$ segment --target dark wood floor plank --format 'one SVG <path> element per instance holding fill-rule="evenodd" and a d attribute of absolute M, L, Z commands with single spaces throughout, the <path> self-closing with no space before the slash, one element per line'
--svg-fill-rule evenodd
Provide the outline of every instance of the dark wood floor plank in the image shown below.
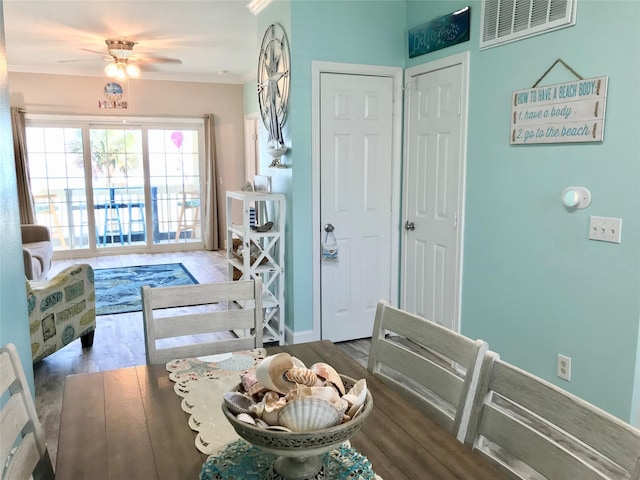
<path fill-rule="evenodd" d="M 188 417 L 182 410 L 180 405 L 181 399 L 173 390 L 175 384 L 170 379 L 164 365 L 154 365 L 149 367 L 151 372 L 143 367 L 136 367 L 147 421 L 151 427 L 149 432 L 158 469 L 159 478 L 167 480 L 184 479 L 197 479 L 202 465 L 207 457 L 196 449 L 194 439 L 194 434 L 188 426 Z M 158 375 L 151 375 L 152 371 Z"/>
<path fill-rule="evenodd" d="M 76 480 L 83 477 L 84 472 L 93 472 L 92 480 L 107 480 L 107 459 L 104 453 L 107 447 L 106 430 L 104 413 L 104 388 L 102 374 L 97 373 L 85 376 L 81 380 L 76 376 L 68 376 L 64 389 L 63 414 L 65 411 L 76 412 L 71 416 L 78 421 L 63 425 L 60 431 L 59 441 L 55 444 L 60 447 L 60 452 L 68 452 L 61 455 L 56 470 L 56 478 L 63 480 Z M 84 442 L 85 438 L 91 438 L 92 442 Z"/>
<path fill-rule="evenodd" d="M 104 372 L 105 388 L 105 414 L 107 425 L 107 454 L 110 480 L 141 478 L 156 478 L 157 474 L 152 447 L 139 387 L 137 374 L 135 368 L 127 368 Z M 126 411 L 128 415 L 122 415 L 122 411 Z"/>

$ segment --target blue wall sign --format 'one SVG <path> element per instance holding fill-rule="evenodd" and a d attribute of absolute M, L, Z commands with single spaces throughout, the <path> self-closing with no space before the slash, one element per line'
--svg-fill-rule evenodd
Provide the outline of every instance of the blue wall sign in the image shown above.
<path fill-rule="evenodd" d="M 408 31 L 408 42 L 409 58 L 411 58 L 469 40 L 470 20 L 470 8 L 468 6 L 455 12 L 434 19 L 427 23 L 413 28 Z"/>

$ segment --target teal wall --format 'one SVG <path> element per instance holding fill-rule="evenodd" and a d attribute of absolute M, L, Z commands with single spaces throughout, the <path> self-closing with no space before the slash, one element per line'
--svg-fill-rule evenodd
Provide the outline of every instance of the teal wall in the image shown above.
<path fill-rule="evenodd" d="M 311 60 L 410 67 L 465 51 L 470 51 L 470 85 L 461 324 L 463 334 L 484 339 L 507 360 L 557 384 L 628 421 L 637 423 L 640 398 L 640 99 L 640 32 L 636 24 L 640 16 L 640 1 L 579 1 L 576 26 L 480 52 L 478 48 L 480 0 L 462 1 L 312 1 L 276 1 L 258 16 L 259 36 L 273 20 L 283 24 L 290 37 L 292 62 L 292 95 L 287 134 L 295 143 L 286 160 L 293 168 L 272 172 L 277 184 L 289 199 L 289 222 L 287 230 L 287 325 L 297 332 L 310 330 L 312 321 L 311 130 Z M 529 87 L 560 57 L 584 77 L 609 76 L 605 140 L 595 144 L 509 146 L 510 92 Z M 412 59 L 407 58 L 406 30 L 471 4 L 471 41 Z M 623 217 L 622 245 L 587 241 L 590 215 Z M 563 188 L 574 185 L 589 187 L 594 198 L 587 210 L 568 212 L 559 201 Z M 572 357 L 572 380 L 568 383 L 555 377 L 557 353 Z M 557 65 L 541 84 L 574 81 L 572 73 Z"/>
<path fill-rule="evenodd" d="M 631 400 L 640 380 L 637 359 L 640 311 L 640 244 L 640 144 L 639 127 L 640 34 L 635 23 L 640 19 L 640 3 L 624 1 L 579 1 L 576 26 L 480 52 L 476 33 L 464 48 L 471 50 L 464 262 L 461 325 L 464 334 L 485 339 L 504 359 L 557 384 L 628 421 L 638 413 Z M 609 81 L 604 142 L 598 144 L 509 146 L 510 92 L 532 86 L 557 58 L 561 58 L 585 78 L 608 75 Z M 620 245 L 587 240 L 590 215 L 623 218 L 622 241 Z M 587 186 L 593 195 L 590 208 L 569 213 L 559 201 L 563 188 L 573 185 Z M 440 14 L 457 7 L 450 2 L 409 2 L 408 28 L 435 13 Z M 556 360 L 558 352 L 572 357 L 572 378 L 570 384 L 556 377 Z M 540 85 L 575 80 L 573 74 L 558 64 Z M 479 2 L 472 2 L 472 32 L 479 32 Z M 433 59 L 455 52 L 438 52 Z M 469 2 L 455 2 L 462 7 Z"/>
<path fill-rule="evenodd" d="M 0 238 L 0 346 L 10 342 L 16 344 L 32 393 L 34 393 L 33 376 L 29 330 L 29 324 L 27 315 L 25 281 L 18 205 L 17 198 L 14 153 L 11 126 L 4 31 L 2 0 L 0 0 L 0 230 L 2 234 Z"/>
<path fill-rule="evenodd" d="M 406 5 L 403 0 L 375 1 L 375 8 L 371 8 L 371 1 L 323 1 L 300 0 L 291 2 L 275 1 L 257 18 L 260 37 L 270 23 L 276 21 L 282 24 L 289 37 L 292 69 L 290 110 L 284 133 L 291 149 L 284 161 L 292 166 L 285 170 L 269 169 L 265 174 L 274 176 L 274 191 L 287 193 L 288 213 L 286 261 L 286 324 L 297 332 L 312 330 L 312 267 L 313 261 L 312 248 L 313 228 L 311 220 L 312 200 L 311 129 L 311 61 L 319 61 L 389 65 L 403 65 L 404 35 Z M 268 156 L 261 152 L 261 159 Z"/>

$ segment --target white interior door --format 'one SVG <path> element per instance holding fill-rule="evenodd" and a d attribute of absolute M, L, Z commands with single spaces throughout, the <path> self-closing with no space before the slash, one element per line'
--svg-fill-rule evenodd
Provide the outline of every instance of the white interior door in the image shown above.
<path fill-rule="evenodd" d="M 392 277 L 397 270 L 392 265 L 392 238 L 397 230 L 392 226 L 393 164 L 393 78 L 380 76 L 327 73 L 320 73 L 320 212 L 321 241 L 325 241 L 326 233 L 323 226 L 331 224 L 338 248 L 337 262 L 321 261 L 321 338 L 340 341 L 371 336 L 376 306 L 379 299 L 390 300 Z"/>
<path fill-rule="evenodd" d="M 409 89 L 405 94 L 405 152 L 403 220 L 404 226 L 401 297 L 403 308 L 454 330 L 459 331 L 459 315 L 464 193 L 464 172 L 466 148 L 466 119 L 468 55 L 462 54 L 406 70 Z"/>

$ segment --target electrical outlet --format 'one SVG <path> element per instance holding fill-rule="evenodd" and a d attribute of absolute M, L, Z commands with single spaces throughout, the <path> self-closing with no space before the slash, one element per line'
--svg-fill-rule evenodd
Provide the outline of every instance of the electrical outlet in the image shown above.
<path fill-rule="evenodd" d="M 562 379 L 569 381 L 571 380 L 571 358 L 561 354 L 558 354 L 557 361 L 557 376 Z"/>
<path fill-rule="evenodd" d="M 595 240 L 614 243 L 621 243 L 621 234 L 622 218 L 617 218 L 590 216 L 589 237 L 590 240 Z"/>

